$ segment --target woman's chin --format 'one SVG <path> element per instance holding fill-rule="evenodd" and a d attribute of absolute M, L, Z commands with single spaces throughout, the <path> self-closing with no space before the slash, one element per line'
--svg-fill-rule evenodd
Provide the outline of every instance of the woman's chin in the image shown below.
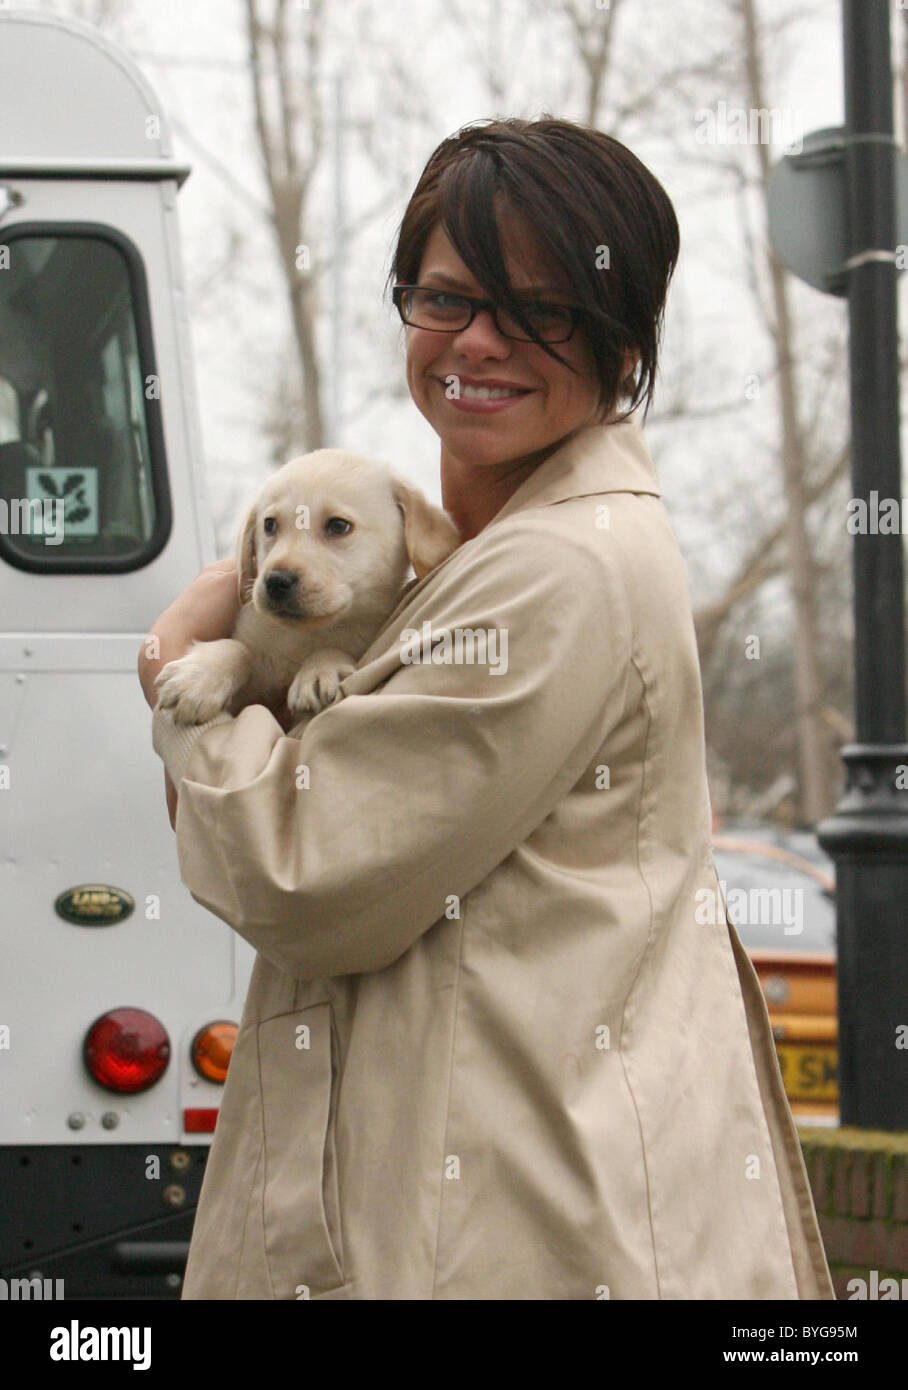
<path fill-rule="evenodd" d="M 443 423 L 436 419 L 433 423 L 445 453 L 474 465 L 493 465 L 534 453 L 538 447 L 538 439 L 532 432 L 512 430 L 495 426 L 492 420 L 475 421 L 452 428 L 449 421 Z"/>

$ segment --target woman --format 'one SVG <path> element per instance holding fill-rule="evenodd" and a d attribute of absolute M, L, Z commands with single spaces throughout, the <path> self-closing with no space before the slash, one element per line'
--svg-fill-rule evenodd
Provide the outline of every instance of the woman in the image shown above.
<path fill-rule="evenodd" d="M 451 557 L 403 590 L 398 606 L 333 705 L 291 733 L 261 705 L 189 730 L 154 714 L 154 743 L 179 794 L 176 829 L 182 877 L 193 895 L 259 950 L 200 1198 L 184 1298 L 469 1299 L 745 1299 L 834 1297 L 816 1219 L 756 976 L 725 916 L 712 858 L 698 661 L 683 568 L 644 440 L 630 413 L 652 394 L 665 295 L 678 253 L 678 226 L 666 192 L 630 151 L 606 135 L 558 119 L 480 123 L 442 143 L 428 162 L 403 218 L 392 272 L 405 329 L 409 391 L 441 438 L 442 499 L 465 539 Z M 211 566 L 155 625 L 161 657 L 139 665 L 150 704 L 155 673 L 192 642 L 227 635 L 235 618 L 234 575 Z M 472 629 L 507 640 L 507 662 L 404 661 L 404 631 Z M 299 791 L 298 766 L 310 768 L 310 787 Z"/>

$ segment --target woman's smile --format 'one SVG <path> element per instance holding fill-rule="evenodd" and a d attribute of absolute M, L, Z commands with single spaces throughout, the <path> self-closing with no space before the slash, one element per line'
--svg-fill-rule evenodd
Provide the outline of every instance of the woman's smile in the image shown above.
<path fill-rule="evenodd" d="M 526 396 L 533 393 L 534 388 L 521 387 L 497 378 L 479 379 L 464 376 L 452 371 L 444 377 L 435 377 L 444 392 L 445 399 L 452 408 L 462 411 L 484 414 L 496 413 L 514 406 Z"/>

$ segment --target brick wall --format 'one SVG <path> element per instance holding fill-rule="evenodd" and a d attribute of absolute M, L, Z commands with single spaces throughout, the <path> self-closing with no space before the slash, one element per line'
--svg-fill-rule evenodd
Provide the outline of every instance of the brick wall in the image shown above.
<path fill-rule="evenodd" d="M 856 1276 L 867 1281 L 869 1297 L 873 1298 L 874 1281 L 871 1271 L 877 1271 L 877 1280 L 892 1278 L 905 1281 L 905 1291 L 908 1295 L 908 1133 L 891 1133 L 844 1127 L 839 1129 L 802 1126 L 798 1129 L 837 1299 L 852 1298 L 845 1285 Z"/>

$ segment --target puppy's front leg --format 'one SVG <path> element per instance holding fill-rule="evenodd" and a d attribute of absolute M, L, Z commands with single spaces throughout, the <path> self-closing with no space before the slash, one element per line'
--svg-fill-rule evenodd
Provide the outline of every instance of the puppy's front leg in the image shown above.
<path fill-rule="evenodd" d="M 197 724 L 205 722 L 226 709 L 248 679 L 252 668 L 252 654 L 244 644 L 231 638 L 203 643 L 197 642 L 187 655 L 166 665 L 153 683 L 160 692 L 159 708 L 172 710 L 175 723 Z"/>
<path fill-rule="evenodd" d="M 290 686 L 287 697 L 287 705 L 292 715 L 315 714 L 344 697 L 339 682 L 356 670 L 355 660 L 339 649 L 325 648 L 315 653 L 305 661 Z"/>

